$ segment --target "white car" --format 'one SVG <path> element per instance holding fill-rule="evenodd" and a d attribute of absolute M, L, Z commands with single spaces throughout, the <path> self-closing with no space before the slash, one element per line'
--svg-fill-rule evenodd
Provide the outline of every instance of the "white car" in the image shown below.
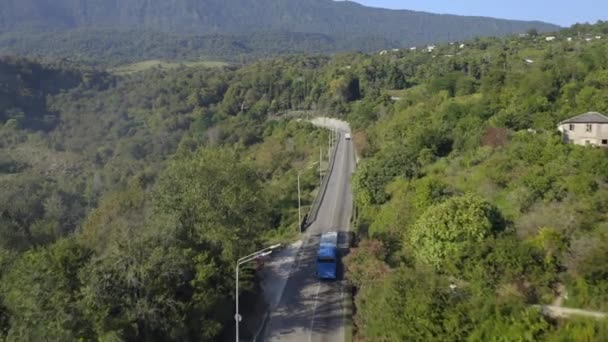
<path fill-rule="evenodd" d="M 345 133 L 345 136 L 344 136 L 346 140 L 351 140 L 351 134 L 349 133 Z"/>

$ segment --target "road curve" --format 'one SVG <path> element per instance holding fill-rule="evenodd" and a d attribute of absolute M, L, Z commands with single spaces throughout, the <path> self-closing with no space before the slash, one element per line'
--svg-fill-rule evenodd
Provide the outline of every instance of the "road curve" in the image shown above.
<path fill-rule="evenodd" d="M 351 140 L 344 140 L 344 134 L 349 131 L 343 127 L 339 127 L 340 133 L 336 149 L 335 164 L 329 179 L 326 193 L 321 204 L 317 218 L 308 229 L 304 237 L 304 242 L 297 257 L 291 274 L 287 282 L 281 298 L 276 308 L 271 314 L 264 330 L 263 341 L 298 341 L 311 342 L 315 341 L 344 342 L 346 296 L 350 296 L 346 289 L 344 280 L 333 282 L 320 282 L 315 275 L 315 258 L 320 236 L 323 232 L 336 231 L 348 231 L 352 210 L 352 193 L 350 183 L 351 175 L 355 168 L 355 162 L 353 146 Z"/>

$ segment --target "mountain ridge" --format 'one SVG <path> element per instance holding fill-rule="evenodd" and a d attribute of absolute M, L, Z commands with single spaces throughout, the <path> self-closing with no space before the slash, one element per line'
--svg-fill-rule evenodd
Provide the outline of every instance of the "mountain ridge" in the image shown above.
<path fill-rule="evenodd" d="M 540 31 L 558 30 L 559 26 L 538 21 L 534 22 L 443 14 L 437 14 L 407 10 L 393 10 L 366 6 L 353 2 L 337 2 L 330 0 L 127 0 L 120 1 L 114 0 L 56 0 L 51 3 L 43 0 L 4 0 L 8 2 L 0 8 L 0 30 L 7 32 L 26 31 L 71 30 L 77 28 L 135 29 L 186 34 L 240 34 L 258 31 L 275 31 L 284 30 L 302 33 L 320 33 L 342 38 L 349 35 L 380 36 L 404 45 L 467 39 L 477 36 L 499 36 L 522 32 L 534 28 Z"/>

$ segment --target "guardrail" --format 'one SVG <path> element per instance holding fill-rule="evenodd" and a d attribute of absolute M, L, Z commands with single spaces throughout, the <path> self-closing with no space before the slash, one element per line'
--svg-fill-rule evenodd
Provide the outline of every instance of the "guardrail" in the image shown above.
<path fill-rule="evenodd" d="M 338 147 L 341 142 L 342 133 L 338 133 L 338 138 L 335 145 L 332 150 L 329 162 L 327 171 L 324 177 L 323 177 L 319 191 L 313 202 L 309 211 L 302 223 L 303 230 L 309 227 L 317 218 L 318 213 L 322 202 L 327 190 L 328 183 L 332 173 L 335 162 Z"/>

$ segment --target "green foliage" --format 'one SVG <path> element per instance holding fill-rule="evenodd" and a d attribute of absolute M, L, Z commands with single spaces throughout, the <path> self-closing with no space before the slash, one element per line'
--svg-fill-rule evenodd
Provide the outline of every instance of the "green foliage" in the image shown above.
<path fill-rule="evenodd" d="M 604 264 L 607 252 L 605 245 L 606 237 L 602 236 L 596 237 L 597 243 L 591 246 L 586 246 L 584 253 L 577 250 L 577 253 L 583 254 L 575 265 L 577 267 L 571 271 L 572 275 L 567 278 L 568 298 L 567 303 L 572 306 L 583 307 L 602 311 L 608 309 L 606 304 L 608 285 Z"/>
<path fill-rule="evenodd" d="M 371 238 L 378 239 L 384 242 L 389 252 L 390 256 L 402 249 L 402 243 L 403 235 L 423 212 L 433 204 L 441 202 L 448 196 L 449 190 L 447 185 L 440 179 L 435 177 L 430 176 L 412 181 L 408 181 L 403 178 L 399 178 L 387 186 L 387 189 L 391 199 L 389 203 L 381 208 L 369 226 L 368 233 Z"/>
<path fill-rule="evenodd" d="M 467 95 L 471 94 L 475 92 L 476 85 L 476 81 L 474 78 L 470 77 L 463 73 L 459 72 L 454 72 L 445 76 L 439 77 L 434 79 L 430 84 L 430 91 L 432 92 L 447 91 L 450 97 Z"/>
<path fill-rule="evenodd" d="M 440 325 L 434 324 L 432 316 L 442 309 L 446 297 L 440 294 L 440 280 L 431 274 L 418 277 L 415 273 L 402 271 L 377 284 L 373 288 L 367 287 L 361 287 L 361 291 L 355 300 L 359 313 L 356 318 L 356 324 L 360 327 L 362 338 L 368 340 L 432 340 L 435 335 L 439 341 L 441 337 Z M 424 283 L 413 284 L 418 281 L 423 281 Z"/>
<path fill-rule="evenodd" d="M 2 286 L 0 286 L 0 339 L 5 339 L 7 334 L 10 329 L 10 313 L 8 309 L 5 304 L 5 288 Z M 7 273 L 13 261 L 14 257 L 13 253 L 11 253 L 1 248 L 0 249 L 0 281 L 6 272 Z"/>
<path fill-rule="evenodd" d="M 387 252 L 382 242 L 375 240 L 364 240 L 358 247 L 352 250 L 344 260 L 346 267 L 349 279 L 354 285 L 359 287 L 364 286 L 369 286 L 371 282 L 376 282 L 380 281 L 387 276 L 388 268 L 384 261 L 387 256 Z"/>
<path fill-rule="evenodd" d="M 4 59 L 0 63 L 16 79 L 45 79 L 44 83 L 28 82 L 21 93 L 14 91 L 21 83 L 7 83 L 5 88 L 24 114 L 22 125 L 0 127 L 0 340 L 147 340 L 178 341 L 223 340 L 232 321 L 234 296 L 233 261 L 273 239 L 295 232 L 297 225 L 296 171 L 316 160 L 319 146 L 327 141 L 327 134 L 305 122 L 267 120 L 278 111 L 309 105 L 322 94 L 312 96 L 307 82 L 313 82 L 313 68 L 324 67 L 327 58 L 297 58 L 262 63 L 238 71 L 230 69 L 179 68 L 170 72 L 155 70 L 119 77 L 62 64 L 51 68 L 27 61 Z M 43 108 L 61 118 L 57 125 L 41 130 L 33 124 L 38 113 L 23 104 L 32 101 L 28 91 L 37 95 Z M 315 170 L 302 172 L 302 199 L 306 210 L 319 183 Z M 256 295 L 258 281 L 253 269 L 244 269 L 241 287 L 248 295 Z M 64 73 L 82 80 L 60 89 Z M 303 78 L 300 88 L 290 86 Z"/>
<path fill-rule="evenodd" d="M 461 49 L 454 46 L 438 46 L 430 58 L 427 53 L 400 53 L 370 58 L 374 75 L 399 70 L 407 82 L 399 92 L 387 83 L 375 79 L 384 92 L 396 97 L 392 106 L 375 99 L 376 122 L 368 123 L 365 119 L 371 107 L 372 92 L 363 87 L 365 99 L 353 107 L 349 117 L 367 123 L 360 125 L 369 147 L 352 180 L 360 216 L 358 229 L 385 246 L 380 260 L 390 266 L 386 276 L 355 277 L 358 333 L 362 340 L 442 340 L 487 340 L 570 341 L 603 339 L 605 322 L 546 320 L 531 304 L 552 304 L 565 287 L 568 294 L 562 305 L 584 309 L 606 310 L 605 256 L 603 250 L 607 209 L 604 202 L 608 198 L 606 150 L 565 144 L 554 129 L 560 121 L 587 111 L 607 111 L 605 98 L 606 42 L 597 40 L 583 41 L 585 35 L 601 35 L 605 22 L 593 26 L 579 25 L 558 35 L 558 40 L 571 35 L 572 42 L 547 43 L 536 30 L 534 36 L 503 39 L 478 39 Z M 414 301 L 433 293 L 433 299 L 442 297 L 427 280 L 432 277 L 461 296 L 458 303 L 443 304 L 440 308 Z M 352 258 L 348 267 L 356 271 L 378 266 L 378 261 L 370 255 L 367 260 Z M 396 280 L 402 272 L 416 279 L 404 284 Z M 448 327 L 459 327 L 450 335 L 442 335 Z"/>
<path fill-rule="evenodd" d="M 579 341 L 584 342 L 601 341 L 608 338 L 608 325 L 605 320 L 593 320 L 575 319 L 562 322 L 560 322 L 560 329 L 555 331 L 547 337 L 547 341 L 556 342 L 570 342 Z"/>
<path fill-rule="evenodd" d="M 361 205 L 380 204 L 384 203 L 389 199 L 385 189 L 389 182 L 398 176 L 402 176 L 411 177 L 415 175 L 418 169 L 418 164 L 414 155 L 409 155 L 407 150 L 402 146 L 395 146 L 387 149 L 386 153 L 376 158 L 369 159 L 360 165 L 358 171 L 353 180 L 353 186 L 356 190 L 357 196 L 357 200 Z"/>
<path fill-rule="evenodd" d="M 359 313 L 356 321 L 361 330 L 361 338 L 366 340 L 415 341 L 476 341 L 480 340 L 503 341 L 521 340 L 526 341 L 536 341 L 543 336 L 550 324 L 544 320 L 537 309 L 525 307 L 521 301 L 514 297 L 498 299 L 492 296 L 474 295 L 465 287 L 451 288 L 448 279 L 438 276 L 432 272 L 404 268 L 385 277 L 386 281 L 374 282 L 374 288 L 361 287 L 356 302 Z"/>
<path fill-rule="evenodd" d="M 10 315 L 10 328 L 7 334 L 9 340 L 37 341 L 42 339 L 67 340 L 88 339 L 91 335 L 91 327 L 85 319 L 83 309 L 79 304 L 80 296 L 79 292 L 81 281 L 78 276 L 79 270 L 90 260 L 91 252 L 76 243 L 74 239 L 64 239 L 47 249 L 29 251 L 20 256 L 2 278 L 2 290 L 4 297 L 4 303 Z"/>
<path fill-rule="evenodd" d="M 144 191 L 135 185 L 131 185 L 128 190 L 121 192 L 108 194 L 102 198 L 97 208 L 89 214 L 79 237 L 81 242 L 85 245 L 101 254 L 116 242 L 130 240 L 140 235 L 146 230 L 148 223 L 146 220 L 147 199 Z"/>
<path fill-rule="evenodd" d="M 493 311 L 487 313 L 491 315 L 492 319 L 484 320 L 482 324 L 474 330 L 468 338 L 468 341 L 485 341 L 504 342 L 517 340 L 529 342 L 538 341 L 549 328 L 549 324 L 541 315 L 537 308 L 525 308 L 521 306 L 513 308 L 502 306 L 500 308 L 495 307 Z"/>
<path fill-rule="evenodd" d="M 86 308 L 87 317 L 93 325 L 96 334 L 102 338 L 117 338 L 121 340 L 144 340 L 148 341 L 187 340 L 196 336 L 204 340 L 214 339 L 222 329 L 221 320 L 226 318 L 217 311 L 222 299 L 221 292 L 216 288 L 227 285 L 220 278 L 218 265 L 206 254 L 196 254 L 192 249 L 182 249 L 169 240 L 159 238 L 140 239 L 118 246 L 110 251 L 105 258 L 94 261 L 83 270 L 81 275 L 83 283 L 83 303 Z"/>
<path fill-rule="evenodd" d="M 408 242 L 414 253 L 419 260 L 441 270 L 446 259 L 458 260 L 466 256 L 463 252 L 468 251 L 470 246 L 478 244 L 503 229 L 504 225 L 499 213 L 488 203 L 472 195 L 451 198 L 443 203 L 432 206 L 417 220 L 416 224 L 407 231 Z"/>
<path fill-rule="evenodd" d="M 57 114 L 48 109 L 46 105 L 46 96 L 55 94 L 79 86 L 82 77 L 78 71 L 64 68 L 60 65 L 42 65 L 25 60 L 11 57 L 3 57 L 0 61 L 0 71 L 3 86 L 0 90 L 0 125 L 6 124 L 10 120 L 14 122 L 8 125 L 23 129 L 49 130 L 55 127 L 58 122 Z"/>
<path fill-rule="evenodd" d="M 228 149 L 208 150 L 202 149 L 192 155 L 179 158 L 170 164 L 159 180 L 156 196 L 156 211 L 174 215 L 180 223 L 184 239 L 201 243 L 207 242 L 221 247 L 222 253 L 229 258 L 235 258 L 241 250 L 249 250 L 257 244 L 255 237 L 259 237 L 261 233 L 269 227 L 269 211 L 267 198 L 254 168 L 246 163 L 241 162 L 238 152 Z"/>
<path fill-rule="evenodd" d="M 446 260 L 445 271 L 457 278 L 468 282 L 474 291 L 480 293 L 487 293 L 487 291 L 495 291 L 504 296 L 514 296 L 528 304 L 539 302 L 551 297 L 550 287 L 556 280 L 557 264 L 553 262 L 549 263 L 544 262 L 542 252 L 536 248 L 522 243 L 512 236 L 508 235 L 495 238 L 489 238 L 476 245 L 469 245 L 465 252 L 466 257 L 459 260 Z"/>

